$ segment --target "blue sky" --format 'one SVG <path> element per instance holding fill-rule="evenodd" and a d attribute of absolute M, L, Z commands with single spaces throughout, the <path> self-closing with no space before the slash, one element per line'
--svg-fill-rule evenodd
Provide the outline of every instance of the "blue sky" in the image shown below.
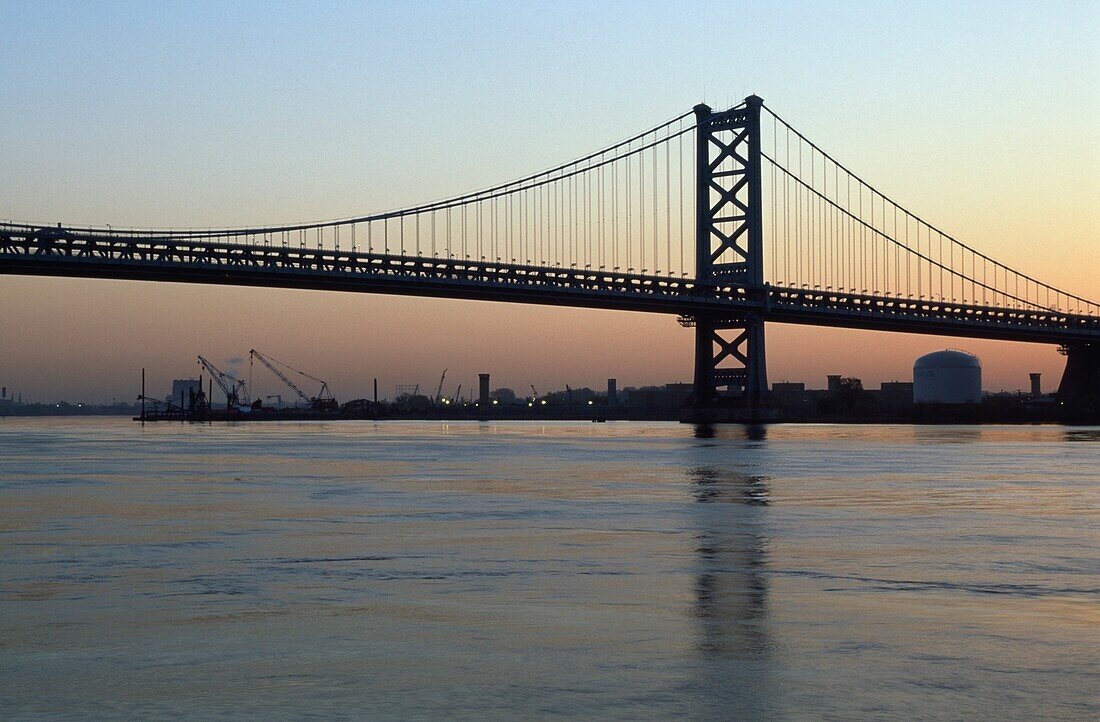
<path fill-rule="evenodd" d="M 136 190 L 116 199 L 90 194 L 72 210 L 109 214 L 116 223 L 160 222 L 168 208 L 154 194 L 186 191 L 190 207 L 179 209 L 177 222 L 252 221 L 241 200 L 261 213 L 342 215 L 448 192 L 548 165 L 679 112 L 700 99 L 723 107 L 753 91 L 850 162 L 896 154 L 898 138 L 930 152 L 965 141 L 950 130 L 983 137 L 992 131 L 1009 141 L 1035 137 L 1036 124 L 1054 123 L 1097 148 L 1092 120 L 1099 109 L 1098 3 L 301 3 L 6 2 L 0 5 L 3 24 L 0 137 L 9 160 L 41 185 L 28 197 L 5 185 L 17 211 L 66 211 L 65 203 L 44 204 L 40 190 L 84 182 Z M 254 202 L 271 197 L 276 185 L 304 198 L 300 204 Z"/>

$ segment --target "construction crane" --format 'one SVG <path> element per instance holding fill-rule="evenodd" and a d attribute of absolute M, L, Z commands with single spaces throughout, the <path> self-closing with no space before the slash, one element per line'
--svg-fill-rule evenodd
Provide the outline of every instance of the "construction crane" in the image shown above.
<path fill-rule="evenodd" d="M 437 389 L 435 396 L 432 400 L 433 405 L 438 405 L 442 400 L 442 389 L 447 370 L 445 367 L 441 376 Z"/>
<path fill-rule="evenodd" d="M 223 372 L 201 355 L 197 357 L 200 364 L 210 375 L 225 395 L 227 400 L 227 409 L 237 407 L 248 406 L 250 402 L 244 380 L 233 377 Z"/>
<path fill-rule="evenodd" d="M 538 393 L 536 389 L 533 384 L 529 384 L 532 391 L 532 401 L 534 401 L 538 399 Z"/>
<path fill-rule="evenodd" d="M 455 393 L 454 399 L 457 403 L 461 403 L 461 395 L 462 385 L 460 382 Z"/>
<path fill-rule="evenodd" d="M 257 359 L 274 374 L 286 385 L 296 393 L 301 400 L 311 408 L 317 410 L 334 410 L 338 408 L 338 404 L 328 388 L 327 382 L 297 369 L 285 363 L 264 355 L 253 348 L 250 352 L 250 364 L 253 359 Z M 282 372 L 279 367 L 283 367 L 290 371 L 322 384 L 317 396 L 311 397 Z"/>

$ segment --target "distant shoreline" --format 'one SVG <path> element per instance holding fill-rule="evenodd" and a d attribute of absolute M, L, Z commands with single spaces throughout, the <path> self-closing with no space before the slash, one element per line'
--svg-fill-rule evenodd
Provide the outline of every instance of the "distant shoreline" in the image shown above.
<path fill-rule="evenodd" d="M 584 422 L 592 423 L 617 422 L 662 422 L 666 423 L 751 425 L 786 424 L 885 425 L 1056 425 L 1072 426 L 1097 424 L 1097 420 L 1064 420 L 1049 418 L 1030 419 L 1024 418 L 995 418 L 955 416 L 889 417 L 866 418 L 823 416 L 778 416 L 767 418 L 694 418 L 679 411 L 673 414 L 625 415 L 594 417 L 590 415 L 575 415 L 531 416 L 502 414 L 489 416 L 392 415 L 377 417 L 288 418 L 284 419 L 242 417 L 233 419 L 182 421 L 178 418 L 147 418 L 146 422 L 152 424 L 177 424 L 181 423 L 214 425 L 231 424 L 324 423 L 346 421 L 405 422 L 409 421 L 432 422 Z M 135 423 L 141 423 L 140 416 L 131 411 L 85 411 L 81 412 L 40 412 L 16 414 L 8 413 L 0 414 L 0 419 L 47 418 L 130 417 Z"/>

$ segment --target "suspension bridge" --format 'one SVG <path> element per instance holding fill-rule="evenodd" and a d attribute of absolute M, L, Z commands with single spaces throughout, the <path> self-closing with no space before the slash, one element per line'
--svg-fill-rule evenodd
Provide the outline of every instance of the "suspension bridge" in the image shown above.
<path fill-rule="evenodd" d="M 0 273 L 301 288 L 459 298 L 674 314 L 695 332 L 694 400 L 701 408 L 733 398 L 754 407 L 767 392 L 765 322 L 776 322 L 1057 344 L 1068 359 L 1059 395 L 1096 404 L 1100 395 L 1100 305 L 1014 269 L 941 230 L 876 189 L 777 115 L 755 95 L 731 109 L 716 112 L 705 104 L 618 143 L 541 172 L 484 189 L 420 205 L 351 218 L 289 225 L 212 229 L 130 229 L 10 222 L 0 222 Z"/>

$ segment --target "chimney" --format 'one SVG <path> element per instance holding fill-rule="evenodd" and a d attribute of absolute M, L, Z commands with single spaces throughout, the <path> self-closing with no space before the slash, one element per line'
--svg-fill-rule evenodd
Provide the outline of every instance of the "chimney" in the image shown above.
<path fill-rule="evenodd" d="M 490 401 L 489 394 L 490 374 L 486 373 L 479 373 L 479 404 L 483 406 L 489 405 Z"/>
<path fill-rule="evenodd" d="M 617 405 L 617 379 L 613 378 L 609 378 L 607 381 L 607 405 Z"/>

